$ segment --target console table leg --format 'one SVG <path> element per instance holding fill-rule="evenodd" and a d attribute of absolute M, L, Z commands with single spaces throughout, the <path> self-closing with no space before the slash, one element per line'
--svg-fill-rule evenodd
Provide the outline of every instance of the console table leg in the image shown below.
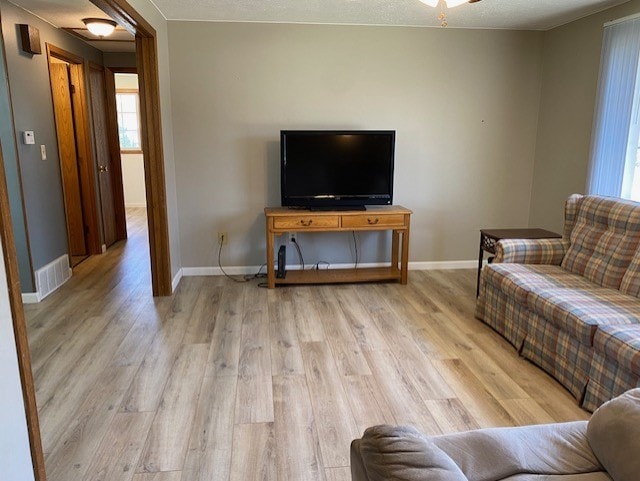
<path fill-rule="evenodd" d="M 266 266 L 267 274 L 267 287 L 271 289 L 275 288 L 275 274 L 274 251 L 274 235 L 272 231 L 271 224 L 272 220 L 268 218 L 266 229 L 266 240 L 267 262 Z"/>
<path fill-rule="evenodd" d="M 399 248 L 400 246 L 399 241 L 400 233 L 396 230 L 392 230 L 392 265 L 394 268 L 398 268 L 399 256 Z"/>
<path fill-rule="evenodd" d="M 401 273 L 401 284 L 406 285 L 408 281 L 408 267 L 409 245 L 409 226 L 407 223 L 407 228 L 402 234 L 402 248 Z"/>

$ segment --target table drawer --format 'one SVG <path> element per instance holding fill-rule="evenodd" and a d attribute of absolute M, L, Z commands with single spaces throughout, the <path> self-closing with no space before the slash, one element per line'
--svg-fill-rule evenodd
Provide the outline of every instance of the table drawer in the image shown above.
<path fill-rule="evenodd" d="M 296 229 L 298 230 L 320 228 L 338 228 L 340 216 L 330 216 L 299 215 L 301 216 L 296 216 L 278 217 L 274 218 L 274 229 Z"/>
<path fill-rule="evenodd" d="M 354 227 L 402 227 L 405 223 L 403 214 L 361 214 L 363 215 L 344 216 L 342 222 L 342 226 L 347 228 Z"/>

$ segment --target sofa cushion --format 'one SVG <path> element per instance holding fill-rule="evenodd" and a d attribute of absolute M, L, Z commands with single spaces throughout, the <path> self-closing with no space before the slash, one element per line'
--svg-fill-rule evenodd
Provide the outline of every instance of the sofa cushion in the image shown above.
<path fill-rule="evenodd" d="M 640 249 L 637 249 L 632 260 L 625 273 L 622 279 L 620 287 L 621 292 L 640 298 Z"/>
<path fill-rule="evenodd" d="M 586 196 L 581 200 L 575 224 L 570 235 L 571 244 L 562 262 L 562 267 L 574 273 L 582 275 L 598 285 L 615 289 L 619 288 L 623 277 L 640 243 L 640 205 L 634 202 L 620 199 L 595 196 Z"/>
<path fill-rule="evenodd" d="M 627 325 L 640 323 L 640 299 L 623 294 L 616 290 L 603 288 L 554 288 L 533 291 L 529 293 L 527 301 L 528 308 L 560 329 L 566 332 L 583 344 L 591 346 L 596 329 L 600 325 Z"/>
<path fill-rule="evenodd" d="M 594 339 L 594 349 L 603 354 L 609 359 L 614 361 L 622 368 L 633 373 L 640 377 L 640 325 L 634 325 L 632 326 L 601 326 L 595 334 Z"/>
<path fill-rule="evenodd" d="M 511 264 L 491 264 L 484 267 L 483 277 L 484 281 L 497 287 L 506 295 L 512 297 L 519 303 L 526 306 L 528 294 L 533 290 L 537 290 L 560 287 L 581 287 L 586 288 L 593 287 L 593 283 L 583 277 L 568 271 L 556 265 L 536 264 Z"/>
<path fill-rule="evenodd" d="M 615 481 L 638 481 L 640 474 L 640 426 L 640 389 L 634 389 L 604 404 L 596 410 L 589 422 L 587 430 L 587 439 L 594 453 L 606 470 Z"/>

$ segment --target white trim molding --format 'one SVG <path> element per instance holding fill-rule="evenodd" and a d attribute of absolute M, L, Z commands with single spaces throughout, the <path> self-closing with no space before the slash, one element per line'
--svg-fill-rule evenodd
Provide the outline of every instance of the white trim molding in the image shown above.
<path fill-rule="evenodd" d="M 634 14 L 617 19 L 610 21 L 606 22 L 603 27 L 606 27 L 618 24 L 624 22 L 637 19 L 638 18 L 640 18 L 640 13 L 635 13 L 637 14 Z"/>
<path fill-rule="evenodd" d="M 409 262 L 408 267 L 409 270 L 438 270 L 461 269 L 476 269 L 478 265 L 478 260 L 463 260 L 461 261 L 441 261 L 419 262 Z M 181 269 L 183 277 L 198 276 L 220 276 L 224 274 L 219 267 L 184 267 Z M 263 266 L 234 266 L 224 267 L 224 271 L 230 275 L 254 275 L 262 267 L 262 273 L 264 273 L 264 264 Z M 362 268 L 373 267 L 380 267 L 389 266 L 389 263 L 367 263 L 357 265 Z M 352 268 L 355 266 L 351 263 L 349 264 L 330 264 L 329 269 Z M 287 265 L 287 270 L 299 270 L 301 265 Z M 321 269 L 327 268 L 321 265 Z"/>
<path fill-rule="evenodd" d="M 33 292 L 35 293 L 21 293 L 23 305 L 24 304 L 35 304 L 39 302 L 40 302 L 40 300 L 37 292 Z"/>
<path fill-rule="evenodd" d="M 184 274 L 183 273 L 184 269 L 180 268 L 174 277 L 172 281 L 172 293 L 175 293 L 176 290 L 178 285 Z"/>
<path fill-rule="evenodd" d="M 409 270 L 444 270 L 467 269 L 476 269 L 478 265 L 478 260 L 461 260 L 459 261 L 439 261 L 417 262 L 409 262 L 408 267 Z"/>

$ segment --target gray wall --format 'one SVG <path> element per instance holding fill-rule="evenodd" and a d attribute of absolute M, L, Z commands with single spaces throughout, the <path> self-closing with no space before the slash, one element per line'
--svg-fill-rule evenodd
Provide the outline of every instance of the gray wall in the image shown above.
<path fill-rule="evenodd" d="M 476 258 L 479 227 L 526 226 L 528 222 L 540 91 L 542 32 L 341 26 L 173 22 L 169 22 L 172 99 L 182 262 L 184 267 L 217 265 L 217 230 L 227 231 L 230 238 L 223 255 L 224 265 L 258 265 L 265 261 L 263 207 L 279 204 L 279 129 L 395 129 L 397 133 L 395 187 L 395 202 L 414 210 L 410 257 L 412 261 L 468 260 Z M 354 262 L 351 234 L 319 234 L 299 236 L 307 263 L 323 260 L 333 263 Z M 375 235 L 361 235 L 362 263 L 387 260 L 388 241 Z"/>
<path fill-rule="evenodd" d="M 19 138 L 23 130 L 31 130 L 35 132 L 36 145 L 25 146 L 18 137 L 18 151 L 22 176 L 24 199 L 31 250 L 33 269 L 36 270 L 67 253 L 67 238 L 55 125 L 45 46 L 45 41 L 96 63 L 102 64 L 102 53 L 68 34 L 53 27 L 4 0 L 0 0 L 0 9 L 2 13 L 2 28 L 6 49 L 8 73 L 14 110 L 15 130 Z M 17 24 L 26 23 L 39 28 L 43 51 L 42 55 L 32 55 L 22 52 Z M 46 145 L 48 158 L 45 162 L 40 159 L 40 144 Z"/>
<path fill-rule="evenodd" d="M 25 215 L 23 205 L 23 200 L 15 133 L 9 91 L 8 78 L 4 53 L 4 49 L 2 47 L 0 61 L 0 116 L 3 120 L 0 124 L 0 142 L 2 146 L 2 154 L 11 213 L 22 292 L 31 292 L 35 290 L 29 249 Z"/>
<path fill-rule="evenodd" d="M 563 220 L 563 205 L 567 197 L 572 193 L 585 191 L 600 60 L 603 28 L 605 22 L 640 12 L 640 0 L 633 0 L 628 3 L 579 20 L 545 33 L 541 100 L 530 218 L 529 224 L 561 231 Z"/>

